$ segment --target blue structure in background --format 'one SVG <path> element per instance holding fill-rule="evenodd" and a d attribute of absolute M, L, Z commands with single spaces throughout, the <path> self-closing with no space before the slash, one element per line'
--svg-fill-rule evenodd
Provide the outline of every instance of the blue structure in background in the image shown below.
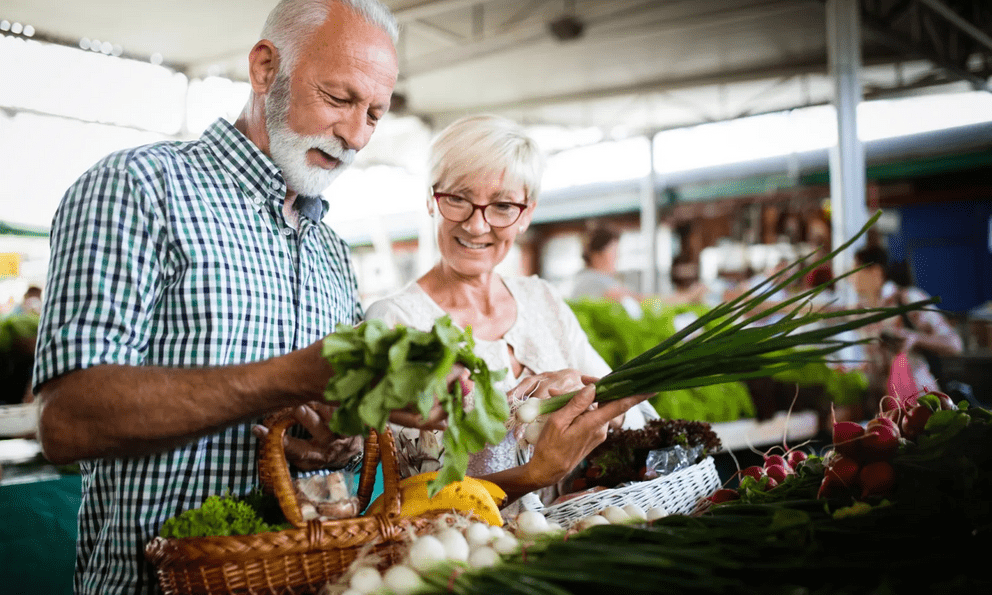
<path fill-rule="evenodd" d="M 893 262 L 908 260 L 917 285 L 932 295 L 939 295 L 941 299 L 940 308 L 961 314 L 992 300 L 992 195 L 988 200 L 951 202 L 905 206 L 896 209 L 901 215 L 900 230 L 888 236 L 888 248 Z"/>

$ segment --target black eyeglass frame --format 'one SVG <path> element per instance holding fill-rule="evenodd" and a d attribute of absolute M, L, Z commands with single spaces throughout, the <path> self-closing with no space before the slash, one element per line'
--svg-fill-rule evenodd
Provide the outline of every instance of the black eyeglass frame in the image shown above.
<path fill-rule="evenodd" d="M 438 207 L 439 213 L 446 219 L 453 222 L 459 223 L 467 221 L 472 218 L 476 210 L 481 210 L 483 218 L 488 225 L 493 228 L 502 229 L 509 227 L 516 223 L 529 204 L 504 201 L 495 202 L 482 205 L 477 204 L 459 195 L 449 193 L 435 192 L 432 187 L 431 191 Z M 453 219 L 445 215 L 439 201 L 443 197 L 456 198 L 464 201 L 473 207 L 467 217 L 459 220 Z M 509 223 L 505 225 L 496 225 L 490 222 L 486 214 L 486 208 L 497 205 L 510 205 L 518 208 L 518 212 L 515 218 Z"/>

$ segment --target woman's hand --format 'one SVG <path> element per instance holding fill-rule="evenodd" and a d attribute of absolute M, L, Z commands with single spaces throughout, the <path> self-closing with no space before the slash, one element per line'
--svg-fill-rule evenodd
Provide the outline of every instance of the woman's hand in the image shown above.
<path fill-rule="evenodd" d="M 651 395 L 642 395 L 621 399 L 604 404 L 594 404 L 595 387 L 590 384 L 581 389 L 563 408 L 549 415 L 535 445 L 532 459 L 527 463 L 528 473 L 538 487 L 553 485 L 562 479 L 584 459 L 593 449 L 605 440 L 611 420 L 622 417 L 626 411 Z M 565 391 L 554 391 L 555 395 Z"/>
<path fill-rule="evenodd" d="M 558 371 L 536 374 L 525 377 L 519 384 L 510 391 L 511 400 L 522 400 L 526 398 L 546 398 L 550 396 L 578 390 L 596 382 L 598 378 L 581 374 L 577 369 L 563 369 Z"/>
<path fill-rule="evenodd" d="M 311 437 L 307 439 L 296 438 L 288 435 L 284 435 L 284 447 L 287 461 L 303 471 L 311 471 L 323 469 L 339 469 L 345 467 L 355 455 L 362 453 L 364 440 L 362 436 L 345 436 L 332 432 L 328 427 L 334 409 L 330 405 L 320 402 L 310 402 L 293 408 L 291 413 L 296 422 L 309 432 Z M 253 427 L 253 434 L 261 440 L 267 436 L 269 431 L 265 426 L 257 425 Z"/>
<path fill-rule="evenodd" d="M 563 369 L 558 371 L 538 374 L 524 378 L 511 392 L 511 396 L 518 400 L 528 395 L 532 398 L 547 398 L 551 396 L 579 390 L 585 386 L 593 384 L 598 381 L 597 377 L 585 375 L 574 369 Z M 623 412 L 609 421 L 609 428 L 618 429 L 622 427 L 625 418 Z M 594 402 L 593 407 L 597 406 Z"/>

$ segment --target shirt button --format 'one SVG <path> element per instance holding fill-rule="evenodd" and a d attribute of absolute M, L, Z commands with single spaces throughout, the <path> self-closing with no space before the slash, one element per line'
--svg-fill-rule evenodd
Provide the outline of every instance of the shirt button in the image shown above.
<path fill-rule="evenodd" d="M 282 231 L 283 235 L 289 237 L 287 236 L 291 236 L 293 232 L 293 230 L 289 228 L 284 228 Z"/>

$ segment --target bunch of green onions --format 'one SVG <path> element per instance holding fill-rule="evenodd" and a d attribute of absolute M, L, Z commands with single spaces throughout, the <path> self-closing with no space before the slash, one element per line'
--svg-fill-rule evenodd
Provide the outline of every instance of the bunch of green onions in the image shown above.
<path fill-rule="evenodd" d="M 628 361 L 596 382 L 596 402 L 607 402 L 630 396 L 682 389 L 768 376 L 780 371 L 826 360 L 827 356 L 847 347 L 871 341 L 867 339 L 852 341 L 839 339 L 834 336 L 913 310 L 921 309 L 938 302 L 938 297 L 893 307 L 850 309 L 827 311 L 814 309 L 812 300 L 825 290 L 828 284 L 822 284 L 766 308 L 760 308 L 770 296 L 790 285 L 850 246 L 873 225 L 881 212 L 875 214 L 855 236 L 825 256 L 811 262 L 813 254 L 802 257 L 739 297 L 719 305 L 654 347 Z M 527 424 L 562 407 L 576 394 L 572 392 L 544 399 L 528 399 L 516 410 L 517 421 Z M 781 319 L 759 326 L 754 323 L 776 314 L 783 314 Z M 857 272 L 853 270 L 837 277 L 835 281 Z M 806 331 L 802 328 L 826 321 Z"/>

